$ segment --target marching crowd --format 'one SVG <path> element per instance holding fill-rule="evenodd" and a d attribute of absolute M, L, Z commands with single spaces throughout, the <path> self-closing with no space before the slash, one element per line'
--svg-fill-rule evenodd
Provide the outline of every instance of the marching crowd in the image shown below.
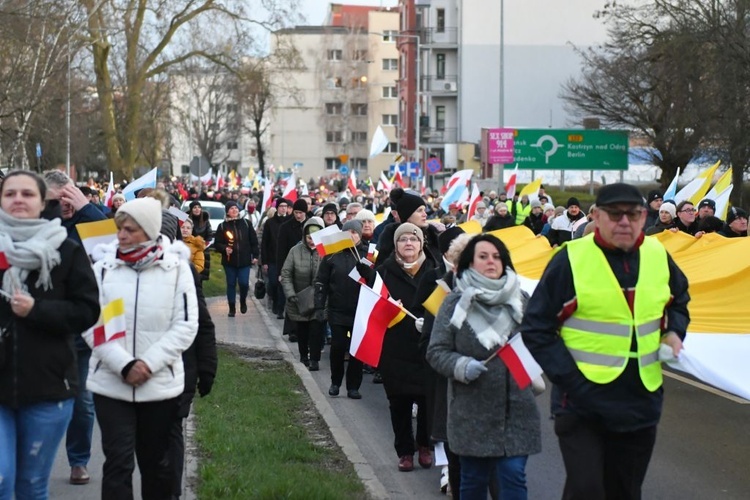
<path fill-rule="evenodd" d="M 256 297 L 267 295 L 269 307 L 299 351 L 299 358 L 312 372 L 325 368 L 321 354 L 328 344 L 329 395 L 359 399 L 365 373 L 384 386 L 390 410 L 396 466 L 404 472 L 433 466 L 435 448 L 448 456 L 439 487 L 459 498 L 527 498 L 525 467 L 528 456 L 541 451 L 541 420 L 534 396 L 545 390 L 543 378 L 521 387 L 497 352 L 519 333 L 552 384 L 552 409 L 567 476 L 563 498 L 638 498 L 651 454 L 663 396 L 659 360 L 678 355 L 689 323 L 687 280 L 660 244 L 643 236 L 665 230 L 685 232 L 697 238 L 711 231 L 726 237 L 747 236 L 747 211 L 732 206 L 723 222 L 716 217 L 714 201 L 672 203 L 656 190 L 644 196 L 627 183 L 604 186 L 586 214 L 575 196 L 557 208 L 542 188 L 533 198 L 488 192 L 467 222 L 466 206 L 453 203 L 443 210 L 438 193 L 425 196 L 410 190 L 344 192 L 324 184 L 312 194 L 276 195 L 266 210 L 258 192 L 223 191 L 212 193 L 170 182 L 140 191 L 132 201 L 116 193 L 107 207 L 95 186 L 77 187 L 63 172 L 12 171 L 0 183 L 0 386 L 0 498 L 45 498 L 56 450 L 64 435 L 73 484 L 87 484 L 94 417 L 100 425 L 105 457 L 101 498 L 133 498 L 132 477 L 136 457 L 142 476 L 142 498 L 179 498 L 184 450 L 182 427 L 195 393 L 209 394 L 217 369 L 214 327 L 202 294 L 202 282 L 210 276 L 210 251 L 219 253 L 226 280 L 227 316 L 247 313 L 251 270 L 257 265 Z M 361 284 L 350 277 L 354 269 L 370 287 L 379 282 L 410 315 L 387 328 L 378 365 L 368 367 L 349 353 Z M 556 252 L 532 297 L 522 291 L 507 247 L 494 231 L 521 224 L 562 251 Z M 114 218 L 118 237 L 87 255 L 80 245 L 76 224 Z M 332 225 L 349 234 L 356 249 L 320 256 L 312 235 Z M 439 279 L 451 290 L 435 315 L 423 306 Z M 224 203 L 225 219 L 214 229 L 201 203 L 209 199 Z M 482 227 L 481 235 L 468 235 L 460 225 L 473 220 Z M 187 215 L 179 218 L 168 208 L 188 202 Z"/>

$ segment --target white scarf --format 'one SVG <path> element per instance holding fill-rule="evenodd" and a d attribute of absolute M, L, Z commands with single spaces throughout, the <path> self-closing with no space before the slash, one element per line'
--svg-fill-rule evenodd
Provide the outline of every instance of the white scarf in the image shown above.
<path fill-rule="evenodd" d="M 12 216 L 0 209 L 0 252 L 4 254 L 11 267 L 4 274 L 2 282 L 2 288 L 6 293 L 11 294 L 24 289 L 26 280 L 30 272 L 35 270 L 39 271 L 39 278 L 34 286 L 43 287 L 45 291 L 52 287 L 51 270 L 62 261 L 58 249 L 68 236 L 66 229 L 62 227 L 59 218 L 51 221 L 43 219 L 19 219 Z"/>
<path fill-rule="evenodd" d="M 479 342 L 488 350 L 505 345 L 510 335 L 523 318 L 523 309 L 522 294 L 516 274 L 512 269 L 506 269 L 505 275 L 498 279 L 487 278 L 471 268 L 467 268 L 460 277 L 455 279 L 456 289 L 462 293 L 461 297 L 455 308 L 451 321 L 452 325 L 459 329 L 466 320 L 475 333 Z"/>

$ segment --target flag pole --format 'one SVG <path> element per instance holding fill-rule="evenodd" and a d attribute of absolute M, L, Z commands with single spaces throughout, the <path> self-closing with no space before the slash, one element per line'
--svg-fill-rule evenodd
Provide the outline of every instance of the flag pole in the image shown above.
<path fill-rule="evenodd" d="M 390 302 L 398 307 L 407 315 L 415 320 L 419 319 L 413 314 L 409 311 L 402 305 L 388 297 L 383 297 L 367 285 L 358 281 L 359 284 L 370 292 L 380 297 L 390 301 Z"/>
<path fill-rule="evenodd" d="M 491 355 L 486 359 L 482 361 L 483 366 L 484 365 L 487 365 L 491 360 L 498 356 L 499 352 L 502 347 L 500 348 L 499 348 Z"/>

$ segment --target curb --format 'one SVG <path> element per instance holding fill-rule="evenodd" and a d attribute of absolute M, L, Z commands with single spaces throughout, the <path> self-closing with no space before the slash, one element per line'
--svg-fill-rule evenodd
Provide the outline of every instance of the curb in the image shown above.
<path fill-rule="evenodd" d="M 318 411 L 328 426 L 334 439 L 354 467 L 356 473 L 364 485 L 369 497 L 375 500 L 385 500 L 391 497 L 377 477 L 374 470 L 365 458 L 355 442 L 334 411 L 327 398 L 322 392 L 307 368 L 299 362 L 291 351 L 288 344 L 283 340 L 279 327 L 269 316 L 265 307 L 256 299 L 252 297 L 253 302 L 257 308 L 272 337 L 276 340 L 277 348 L 282 354 L 285 360 L 291 363 Z"/>

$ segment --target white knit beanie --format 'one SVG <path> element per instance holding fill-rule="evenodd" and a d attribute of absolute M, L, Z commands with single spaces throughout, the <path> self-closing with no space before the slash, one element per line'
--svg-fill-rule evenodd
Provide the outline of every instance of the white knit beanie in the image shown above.
<path fill-rule="evenodd" d="M 160 233 L 162 222 L 162 205 L 158 200 L 148 197 L 131 200 L 125 203 L 119 208 L 117 213 L 124 213 L 131 217 L 144 231 L 150 240 L 156 240 Z"/>
<path fill-rule="evenodd" d="M 376 219 L 372 211 L 365 209 L 363 209 L 359 211 L 355 217 L 356 220 L 365 221 L 369 221 L 376 222 Z"/>

